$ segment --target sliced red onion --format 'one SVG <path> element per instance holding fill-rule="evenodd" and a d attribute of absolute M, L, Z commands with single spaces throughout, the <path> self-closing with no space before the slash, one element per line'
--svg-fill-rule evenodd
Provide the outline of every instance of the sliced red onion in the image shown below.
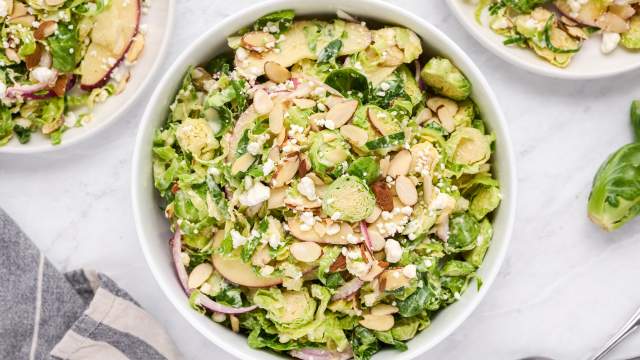
<path fill-rule="evenodd" d="M 170 242 L 172 255 L 175 269 L 179 280 L 182 287 L 185 292 L 189 295 L 191 292 L 187 285 L 188 277 L 187 271 L 182 263 L 181 256 L 182 253 L 181 234 L 180 230 L 178 226 L 176 226 L 176 230 L 174 235 Z"/>
<path fill-rule="evenodd" d="M 350 348 L 342 352 L 332 351 L 324 349 L 306 348 L 307 349 L 294 350 L 289 353 L 293 357 L 298 359 L 307 360 L 347 360 L 353 358 L 353 353 Z"/>
<path fill-rule="evenodd" d="M 369 235 L 368 230 L 367 224 L 365 221 L 361 221 L 360 224 L 360 229 L 362 234 L 363 234 L 365 246 L 366 246 L 369 253 L 373 255 L 373 245 Z"/>
<path fill-rule="evenodd" d="M 214 312 L 228 314 L 239 314 L 249 312 L 254 310 L 259 306 L 253 305 L 248 307 L 244 307 L 236 308 L 220 304 L 214 301 L 208 297 L 200 293 L 197 296 L 196 302 L 206 308 Z"/>
<path fill-rule="evenodd" d="M 35 83 L 37 84 L 20 85 L 9 87 L 6 91 L 5 97 L 14 99 L 18 97 L 26 97 L 34 94 L 47 88 L 49 84 L 43 83 Z"/>
<path fill-rule="evenodd" d="M 346 298 L 350 296 L 359 290 L 365 282 L 356 277 L 344 284 L 336 290 L 336 293 L 332 296 L 331 300 L 333 301 L 342 299 Z"/>
<path fill-rule="evenodd" d="M 57 97 L 57 94 L 52 90 L 50 90 L 46 93 L 42 94 L 38 94 L 32 93 L 23 95 L 23 98 L 27 99 L 36 100 L 41 100 L 48 99 L 53 97 Z M 65 92 L 69 92 L 75 85 L 77 79 L 76 75 L 72 75 L 68 82 L 67 83 L 66 87 Z"/>

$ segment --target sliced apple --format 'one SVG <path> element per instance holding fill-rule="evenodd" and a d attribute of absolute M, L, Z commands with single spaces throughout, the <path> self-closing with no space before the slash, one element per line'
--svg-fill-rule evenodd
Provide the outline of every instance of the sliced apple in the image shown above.
<path fill-rule="evenodd" d="M 94 27 L 91 34 L 91 41 L 80 67 L 81 77 L 81 89 L 90 90 L 102 86 L 110 79 L 112 72 L 119 64 L 125 56 L 132 43 L 134 36 L 137 35 L 140 16 L 140 0 L 113 0 L 108 9 L 96 16 Z"/>
<path fill-rule="evenodd" d="M 215 268 L 223 277 L 229 281 L 238 285 L 255 288 L 268 287 L 282 283 L 282 278 L 272 277 L 263 277 L 256 274 L 250 264 L 245 263 L 238 259 L 227 257 L 217 253 L 214 253 L 212 257 L 212 261 Z M 224 231 L 218 231 L 214 237 L 213 249 L 217 249 L 221 244 L 224 238 Z"/>

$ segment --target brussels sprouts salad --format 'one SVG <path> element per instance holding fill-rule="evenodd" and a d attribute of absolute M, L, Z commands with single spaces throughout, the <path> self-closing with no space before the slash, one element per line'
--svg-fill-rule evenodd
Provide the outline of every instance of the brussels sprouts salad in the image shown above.
<path fill-rule="evenodd" d="M 489 17 L 489 27 L 497 33 L 505 37 L 504 45 L 531 48 L 537 55 L 555 66 L 563 68 L 569 65 L 574 55 L 580 51 L 583 43 L 595 35 L 601 38 L 600 51 L 606 54 L 610 53 L 620 46 L 631 51 L 640 50 L 640 15 L 637 14 L 640 2 L 635 0 L 480 0 L 476 15 L 478 22 L 484 9 L 488 9 Z"/>
<path fill-rule="evenodd" d="M 156 132 L 153 144 L 154 185 L 164 200 L 165 214 L 175 235 L 170 242 L 177 275 L 193 309 L 247 337 L 249 345 L 303 359 L 368 359 L 383 348 L 407 349 L 406 342 L 428 327 L 435 314 L 461 297 L 476 275 L 492 240 L 491 215 L 502 199 L 490 163 L 494 141 L 470 96 L 472 84 L 448 58 L 424 56 L 420 38 L 411 30 L 399 27 L 371 27 L 341 12 L 335 20 L 295 20 L 293 11 L 280 11 L 265 16 L 227 41 L 233 51 L 187 71 L 164 126 Z"/>
<path fill-rule="evenodd" d="M 14 137 L 22 144 L 29 142 L 34 131 L 50 138 L 53 144 L 59 144 L 63 133 L 69 128 L 81 126 L 91 120 L 91 110 L 95 104 L 123 91 L 129 78 L 129 66 L 135 63 L 144 46 L 144 34 L 138 30 L 141 6 L 140 0 L 0 0 L 0 16 L 2 20 L 0 66 L 0 146 L 5 145 Z"/>

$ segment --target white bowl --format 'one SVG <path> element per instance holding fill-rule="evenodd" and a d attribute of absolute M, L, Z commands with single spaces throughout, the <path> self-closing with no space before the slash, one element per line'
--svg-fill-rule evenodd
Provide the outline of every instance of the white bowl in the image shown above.
<path fill-rule="evenodd" d="M 510 238 L 515 209 L 516 183 L 514 158 L 505 120 L 493 92 L 484 77 L 464 52 L 436 28 L 423 20 L 395 6 L 377 1 L 341 0 L 307 1 L 291 0 L 277 0 L 262 3 L 237 13 L 218 24 L 195 41 L 169 69 L 151 97 L 139 129 L 134 152 L 132 171 L 132 193 L 134 217 L 140 242 L 147 262 L 159 285 L 181 315 L 208 339 L 240 359 L 276 359 L 281 358 L 268 352 L 250 349 L 244 336 L 240 336 L 194 311 L 190 308 L 186 297 L 177 280 L 171 261 L 168 240 L 170 236 L 168 223 L 159 207 L 159 198 L 153 186 L 151 149 L 154 130 L 160 128 L 166 119 L 167 111 L 179 86 L 184 73 L 188 66 L 205 62 L 222 51 L 228 51 L 225 38 L 268 12 L 284 9 L 294 9 L 299 16 L 334 16 L 338 8 L 361 18 L 391 24 L 398 24 L 413 30 L 426 41 L 424 45 L 426 53 L 443 55 L 453 60 L 469 78 L 474 87 L 472 96 L 480 108 L 489 128 L 497 134 L 496 155 L 494 159 L 496 173 L 502 185 L 504 199 L 495 217 L 495 234 L 492 245 L 479 272 L 485 283 L 478 293 L 473 287 L 466 291 L 459 301 L 438 314 L 430 327 L 409 342 L 409 350 L 405 352 L 387 350 L 377 355 L 375 359 L 410 359 L 430 349 L 450 334 L 469 316 L 489 289 L 504 259 Z"/>
<path fill-rule="evenodd" d="M 149 12 L 141 14 L 140 25 L 146 25 L 145 44 L 144 50 L 137 62 L 131 68 L 131 76 L 126 88 L 121 94 L 111 97 L 103 103 L 96 105 L 93 111 L 93 119 L 83 127 L 69 129 L 62 135 L 62 142 L 58 145 L 52 145 L 50 139 L 37 132 L 33 133 L 31 141 L 26 144 L 20 144 L 15 137 L 7 144 L 0 147 L 0 153 L 36 153 L 49 152 L 68 147 L 82 140 L 90 137 L 98 133 L 119 118 L 130 106 L 150 81 L 164 58 L 169 38 L 173 28 L 175 8 L 175 0 L 155 0 L 150 3 Z"/>
<path fill-rule="evenodd" d="M 474 38 L 486 48 L 502 59 L 525 70 L 541 75 L 561 79 L 583 80 L 610 77 L 640 68 L 640 53 L 626 50 L 620 46 L 610 54 L 604 54 L 600 51 L 601 39 L 596 35 L 584 42 L 580 51 L 575 54 L 567 68 L 560 68 L 552 65 L 535 54 L 533 50 L 512 46 L 503 45 L 504 37 L 497 34 L 489 28 L 486 10 L 482 17 L 482 24 L 478 23 L 475 18 L 476 5 L 467 0 L 446 0 L 449 7 L 458 20 Z"/>

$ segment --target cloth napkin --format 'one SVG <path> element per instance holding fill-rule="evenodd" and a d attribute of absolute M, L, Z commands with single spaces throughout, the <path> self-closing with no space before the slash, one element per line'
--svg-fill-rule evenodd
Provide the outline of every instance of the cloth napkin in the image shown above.
<path fill-rule="evenodd" d="M 60 359 L 159 360 L 164 359 L 171 360 L 180 358 L 171 340 L 159 323 L 140 307 L 134 299 L 106 275 L 86 270 L 80 270 L 64 273 L 59 273 L 6 213 L 0 208 L 0 359 Z"/>

